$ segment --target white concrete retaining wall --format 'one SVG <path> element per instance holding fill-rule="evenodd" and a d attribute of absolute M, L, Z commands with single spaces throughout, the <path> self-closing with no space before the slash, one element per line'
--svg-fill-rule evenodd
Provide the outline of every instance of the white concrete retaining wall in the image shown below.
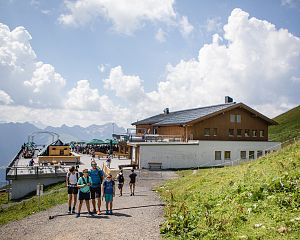
<path fill-rule="evenodd" d="M 37 187 L 37 184 L 44 184 L 45 186 L 59 182 L 65 180 L 65 177 L 48 177 L 50 178 L 44 177 L 40 177 L 42 178 L 23 178 L 15 180 L 12 180 L 11 197 L 13 199 L 18 199 L 23 197 L 32 192 L 36 191 Z M 67 194 L 67 189 L 66 192 Z"/>
<path fill-rule="evenodd" d="M 199 141 L 194 143 L 139 143 L 140 147 L 140 168 L 149 168 L 149 162 L 153 162 L 162 163 L 162 169 L 168 169 L 191 168 L 231 164 L 232 162 L 240 159 L 240 151 L 246 151 L 247 159 L 249 159 L 249 151 L 254 151 L 255 157 L 257 159 L 257 151 L 263 151 L 263 155 L 268 150 L 273 151 L 281 148 L 280 142 L 265 142 L 243 141 Z M 215 160 L 215 151 L 221 151 L 222 160 Z M 230 160 L 224 160 L 224 151 L 230 151 L 231 155 Z"/>

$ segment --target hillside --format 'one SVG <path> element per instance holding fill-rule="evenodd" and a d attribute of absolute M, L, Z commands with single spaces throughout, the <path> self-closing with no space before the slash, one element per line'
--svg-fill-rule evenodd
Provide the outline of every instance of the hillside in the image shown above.
<path fill-rule="evenodd" d="M 269 129 L 269 138 L 270 140 L 279 141 L 283 142 L 287 140 L 300 135 L 300 104 L 299 106 L 292 109 L 274 118 L 274 120 L 278 122 L 280 124 L 275 126 L 271 126 Z"/>
<path fill-rule="evenodd" d="M 170 181 L 158 189 L 166 202 L 165 214 L 166 220 L 160 231 L 168 238 L 175 239 L 299 239 L 300 233 L 300 141 L 277 152 L 273 153 L 258 160 L 237 166 L 214 169 L 203 169 L 196 171 L 184 171 L 180 172 L 181 177 L 175 180 Z"/>

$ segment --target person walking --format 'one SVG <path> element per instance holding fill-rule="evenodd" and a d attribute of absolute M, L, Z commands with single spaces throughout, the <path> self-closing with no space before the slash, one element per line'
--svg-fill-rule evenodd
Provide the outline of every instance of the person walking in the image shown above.
<path fill-rule="evenodd" d="M 71 167 L 70 168 L 68 174 L 67 172 L 66 180 L 66 184 L 68 191 L 68 212 L 70 215 L 71 211 L 72 199 L 73 197 L 73 204 L 72 213 L 75 213 L 75 209 L 77 200 L 78 189 L 77 186 L 77 182 L 79 179 L 79 173 L 75 171 L 75 167 L 73 166 Z"/>
<path fill-rule="evenodd" d="M 92 184 L 92 180 L 90 176 L 88 174 L 88 169 L 84 169 L 83 172 L 83 176 L 79 178 L 78 183 L 77 181 L 77 186 L 80 190 L 79 191 L 79 200 L 78 211 L 76 217 L 80 217 L 80 213 L 83 201 L 84 199 L 86 204 L 86 205 L 89 215 L 92 215 L 92 213 L 90 210 L 90 206 L 89 202 L 90 198 L 90 187 Z"/>
<path fill-rule="evenodd" d="M 124 178 L 123 174 L 123 170 L 121 170 L 118 175 L 117 178 L 118 184 L 118 188 L 120 192 L 120 195 L 118 196 L 122 196 L 123 188 L 125 179 Z"/>
<path fill-rule="evenodd" d="M 136 179 L 137 175 L 134 171 L 134 168 L 133 170 L 132 168 L 131 173 L 129 176 L 130 180 L 129 184 L 130 188 L 130 192 L 131 192 L 130 196 L 134 196 L 135 190 Z"/>
<path fill-rule="evenodd" d="M 113 204 L 113 198 L 115 195 L 115 183 L 112 178 L 112 176 L 113 175 L 109 174 L 103 184 L 103 193 L 102 198 L 105 198 L 106 204 L 106 213 L 107 215 L 111 215 L 113 214 L 112 210 Z"/>
<path fill-rule="evenodd" d="M 91 167 L 92 167 L 89 171 L 89 176 L 90 176 L 92 180 L 92 184 L 90 189 L 91 193 L 91 197 L 93 209 L 93 213 L 98 213 L 96 214 L 99 215 L 101 214 L 101 209 L 100 211 L 101 205 L 101 186 L 104 178 L 104 174 L 102 170 L 101 169 L 97 167 L 97 163 L 94 161 L 91 162 Z M 95 197 L 97 200 L 97 212 L 96 211 L 96 204 Z"/>

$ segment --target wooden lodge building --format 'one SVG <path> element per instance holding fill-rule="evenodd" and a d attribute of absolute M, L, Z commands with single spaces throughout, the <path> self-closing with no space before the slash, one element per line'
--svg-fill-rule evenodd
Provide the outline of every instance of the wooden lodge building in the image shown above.
<path fill-rule="evenodd" d="M 185 141 L 192 140 L 198 140 L 247 141 L 268 141 L 268 126 L 277 124 L 275 121 L 265 116 L 242 103 L 226 103 L 224 104 L 218 105 L 173 112 L 171 112 L 167 109 L 165 109 L 164 113 L 133 123 L 136 127 L 137 135 L 147 133 L 169 136 L 176 136 Z"/>
<path fill-rule="evenodd" d="M 234 103 L 230 97 L 225 97 L 225 103 L 217 105 L 171 112 L 166 108 L 163 113 L 132 123 L 136 128 L 136 136 L 139 136 L 142 141 L 131 143 L 132 149 L 134 153 L 132 156 L 141 168 L 146 168 L 151 167 L 151 163 L 159 165 L 161 164 L 162 168 L 183 168 L 198 167 L 202 164 L 215 165 L 220 163 L 220 161 L 226 164 L 226 160 L 247 159 L 254 159 L 280 147 L 280 143 L 269 142 L 268 135 L 268 127 L 278 123 L 267 117 L 248 106 L 242 103 Z M 146 140 L 150 135 L 150 141 Z"/>

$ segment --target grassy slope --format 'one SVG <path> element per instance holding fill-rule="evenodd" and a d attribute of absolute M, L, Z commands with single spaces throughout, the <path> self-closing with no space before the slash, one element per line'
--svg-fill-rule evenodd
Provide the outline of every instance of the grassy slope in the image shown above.
<path fill-rule="evenodd" d="M 282 142 L 289 139 L 300 135 L 300 106 L 299 106 L 292 109 L 287 112 L 280 115 L 273 119 L 279 123 L 279 125 L 273 126 L 272 125 L 269 129 L 269 139 L 272 140 L 278 141 L 282 141 Z"/>
<path fill-rule="evenodd" d="M 190 171 L 179 172 L 182 176 L 178 179 L 170 181 L 158 189 L 167 203 L 165 210 L 166 220 L 161 229 L 167 238 L 186 239 L 288 239 L 299 239 L 300 231 L 300 141 L 277 153 L 273 153 L 258 160 L 238 166 L 215 169 L 198 170 L 195 175 Z M 262 224 L 260 228 L 255 228 L 254 224 Z"/>
<path fill-rule="evenodd" d="M 19 220 L 37 212 L 47 209 L 59 204 L 66 203 L 67 201 L 67 193 L 64 187 L 65 183 L 59 183 L 45 188 L 45 195 L 41 196 L 40 208 L 39 210 L 38 203 L 38 196 L 32 196 L 25 200 L 21 202 L 17 202 L 6 208 L 2 208 L 0 204 L 0 224 L 0 225 L 5 224 L 11 221 Z M 0 203 L 7 203 L 7 194 L 0 194 Z"/>

